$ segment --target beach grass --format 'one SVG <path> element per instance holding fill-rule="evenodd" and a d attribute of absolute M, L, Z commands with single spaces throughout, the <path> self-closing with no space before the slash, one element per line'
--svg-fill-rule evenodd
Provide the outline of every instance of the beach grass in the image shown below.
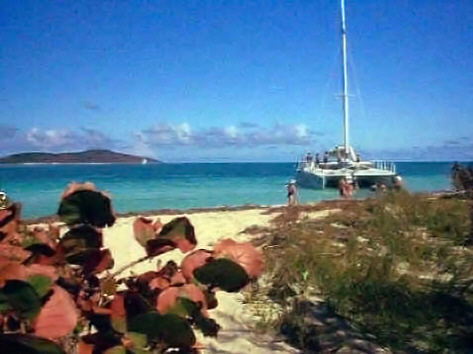
<path fill-rule="evenodd" d="M 273 220 L 274 228 L 267 234 L 264 249 L 267 268 L 267 282 L 252 299 L 267 297 L 281 305 L 279 316 L 261 316 L 260 327 L 276 329 L 286 335 L 293 345 L 316 352 L 373 345 L 396 352 L 467 353 L 473 345 L 473 249 L 463 246 L 470 229 L 469 204 L 468 200 L 435 198 L 427 195 L 414 195 L 400 191 L 361 201 L 346 201 L 319 203 L 315 206 L 305 206 L 290 208 Z M 311 214 L 324 209 L 334 211 L 325 217 L 313 218 Z"/>

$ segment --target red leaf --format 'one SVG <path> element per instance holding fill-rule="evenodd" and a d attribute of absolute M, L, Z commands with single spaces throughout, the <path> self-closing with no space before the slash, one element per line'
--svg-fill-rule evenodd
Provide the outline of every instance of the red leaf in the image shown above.
<path fill-rule="evenodd" d="M 190 282 L 194 279 L 193 272 L 194 270 L 206 264 L 212 256 L 212 252 L 203 249 L 199 249 L 189 254 L 182 260 L 181 265 L 181 270 L 182 274 L 187 281 Z"/>
<path fill-rule="evenodd" d="M 196 303 L 201 303 L 201 312 L 203 316 L 208 317 L 207 306 L 207 302 L 204 293 L 196 285 L 192 284 L 187 284 L 177 287 L 169 287 L 159 294 L 157 301 L 156 308 L 159 313 L 164 314 L 171 310 L 176 304 L 178 298 L 181 297 L 186 298 Z"/>
<path fill-rule="evenodd" d="M 93 191 L 97 191 L 97 190 L 94 184 L 89 182 L 82 183 L 78 183 L 74 182 L 69 184 L 63 192 L 60 197 L 60 201 L 64 199 L 70 195 L 78 191 L 87 190 Z"/>
<path fill-rule="evenodd" d="M 166 278 L 162 276 L 158 276 L 150 281 L 149 283 L 149 287 L 151 290 L 155 290 L 156 289 L 161 291 L 170 287 L 171 283 L 170 283 L 169 279 Z"/>
<path fill-rule="evenodd" d="M 55 267 L 48 265 L 35 264 L 31 264 L 25 268 L 27 276 L 28 277 L 35 275 L 43 275 L 50 278 L 54 283 L 57 280 L 59 276 L 58 275 Z"/>
<path fill-rule="evenodd" d="M 153 221 L 147 218 L 142 217 L 138 217 L 133 223 L 133 230 L 134 236 L 137 241 L 141 246 L 146 247 L 147 242 L 155 238 L 158 228 L 162 224 L 158 221 L 153 224 Z"/>
<path fill-rule="evenodd" d="M 0 240 L 3 242 L 7 242 L 11 243 L 13 241 L 17 239 L 18 235 L 17 233 L 20 220 L 20 211 L 21 207 L 18 203 L 14 203 L 5 209 L 0 209 Z"/>
<path fill-rule="evenodd" d="M 177 287 L 169 287 L 162 291 L 157 298 L 156 309 L 159 313 L 164 314 L 176 304 L 177 299 L 179 295 L 179 288 Z"/>
<path fill-rule="evenodd" d="M 0 258 L 0 287 L 4 287 L 6 280 L 26 280 L 27 276 L 26 267 L 18 262 L 14 262 Z"/>
<path fill-rule="evenodd" d="M 174 286 L 177 285 L 185 284 L 186 282 L 186 280 L 183 275 L 182 272 L 179 271 L 173 275 L 170 280 L 170 284 Z"/>
<path fill-rule="evenodd" d="M 88 344 L 81 340 L 80 339 L 77 346 L 78 354 L 91 354 L 93 353 L 94 345 Z"/>
<path fill-rule="evenodd" d="M 37 227 L 33 229 L 32 233 L 34 237 L 42 243 L 48 245 L 51 249 L 55 250 L 57 245 L 57 241 L 56 243 L 57 237 L 54 236 L 56 235 L 51 235 L 49 231 Z"/>
<path fill-rule="evenodd" d="M 216 258 L 225 257 L 235 262 L 244 268 L 250 278 L 255 278 L 263 274 L 264 266 L 263 256 L 250 242 L 238 243 L 230 239 L 223 239 L 214 248 L 214 253 Z"/>
<path fill-rule="evenodd" d="M 27 251 L 20 247 L 2 243 L 1 245 L 0 243 L 0 257 L 13 261 L 23 262 L 24 261 L 31 256 L 31 252 Z"/>
<path fill-rule="evenodd" d="M 53 294 L 45 304 L 36 318 L 33 325 L 35 335 L 50 339 L 57 339 L 71 332 L 75 327 L 79 318 L 77 309 L 75 304 L 68 292 L 59 286 L 55 285 L 52 288 L 54 292 Z"/>
<path fill-rule="evenodd" d="M 193 249 L 197 243 L 195 236 L 194 228 L 190 222 L 186 217 L 178 217 L 163 226 L 157 235 L 154 235 L 156 231 L 150 220 L 142 218 L 136 220 L 134 226 L 135 236 L 141 245 L 145 244 L 146 252 L 148 256 L 156 256 L 174 249 L 177 248 L 181 250 L 181 252 L 185 253 Z M 153 233 L 153 238 L 150 237 Z"/>

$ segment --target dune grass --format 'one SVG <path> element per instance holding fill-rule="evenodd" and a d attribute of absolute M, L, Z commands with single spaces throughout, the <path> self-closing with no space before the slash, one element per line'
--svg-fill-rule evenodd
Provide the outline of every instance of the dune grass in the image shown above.
<path fill-rule="evenodd" d="M 275 228 L 269 233 L 264 249 L 268 273 L 268 286 L 260 289 L 261 295 L 270 297 L 279 303 L 284 310 L 278 318 L 267 319 L 265 324 L 283 332 L 297 345 L 317 351 L 343 345 L 344 337 L 335 329 L 339 340 L 327 341 L 328 332 L 322 324 L 310 320 L 310 312 L 316 313 L 321 305 L 346 321 L 352 332 L 361 333 L 360 337 L 396 352 L 455 353 L 468 353 L 473 344 L 473 249 L 462 246 L 470 230 L 469 205 L 467 200 L 433 198 L 423 195 L 413 195 L 401 191 L 362 201 L 335 202 L 313 207 L 288 208 L 275 222 Z M 300 216 L 322 207 L 339 210 L 324 218 L 314 219 Z M 312 310 L 302 304 L 312 304 Z"/>

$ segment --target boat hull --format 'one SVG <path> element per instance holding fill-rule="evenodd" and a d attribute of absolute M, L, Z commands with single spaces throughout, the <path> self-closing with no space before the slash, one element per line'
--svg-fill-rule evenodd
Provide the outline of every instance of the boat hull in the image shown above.
<path fill-rule="evenodd" d="M 342 178 L 345 178 L 350 181 L 354 179 L 356 184 L 360 188 L 370 188 L 378 183 L 386 185 L 388 187 L 392 186 L 394 181 L 395 173 L 391 171 L 373 169 L 362 171 L 341 170 L 337 171 L 325 171 L 320 169 L 312 171 L 304 170 L 298 170 L 295 177 L 297 185 L 302 188 L 313 189 L 338 188 L 339 183 Z"/>

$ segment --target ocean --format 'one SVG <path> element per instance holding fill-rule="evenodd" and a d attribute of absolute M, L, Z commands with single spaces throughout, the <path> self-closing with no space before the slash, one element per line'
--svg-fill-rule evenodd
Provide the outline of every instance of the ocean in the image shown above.
<path fill-rule="evenodd" d="M 12 200 L 22 202 L 22 217 L 26 219 L 51 215 L 56 213 L 60 194 L 69 183 L 90 181 L 100 189 L 108 192 L 111 196 L 114 209 L 117 213 L 136 212 L 163 209 L 182 209 L 227 206 L 237 206 L 246 204 L 259 205 L 277 205 L 286 203 L 286 192 L 285 185 L 294 175 L 295 167 L 294 163 L 187 163 L 185 164 L 148 164 L 144 165 L 108 164 L 0 165 L 0 188 L 4 190 Z M 453 162 L 396 162 L 397 169 L 403 179 L 404 185 L 411 192 L 447 190 L 451 188 L 449 173 Z M 301 203 L 338 198 L 337 191 L 332 189 L 320 190 L 310 190 L 300 189 L 298 198 Z M 357 193 L 357 197 L 368 197 L 371 192 L 364 190 Z"/>

